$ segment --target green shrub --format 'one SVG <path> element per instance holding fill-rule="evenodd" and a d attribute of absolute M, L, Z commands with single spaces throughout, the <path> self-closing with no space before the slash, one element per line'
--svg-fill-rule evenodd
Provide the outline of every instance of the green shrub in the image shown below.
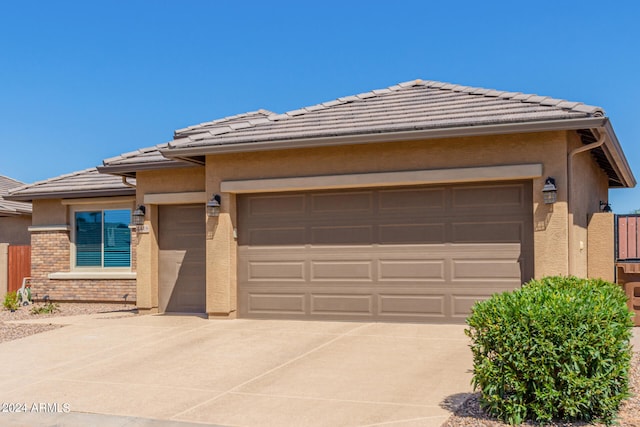
<path fill-rule="evenodd" d="M 14 311 L 18 309 L 20 305 L 19 304 L 17 293 L 15 291 L 11 291 L 6 293 L 3 303 L 3 306 L 8 310 Z"/>
<path fill-rule="evenodd" d="M 481 402 L 484 409 L 503 421 L 515 424 L 528 420 L 546 422 L 556 419 L 567 421 L 601 421 L 609 424 L 614 420 L 622 400 L 629 396 L 628 381 L 631 353 L 630 342 L 632 322 L 625 295 L 619 286 L 604 281 L 571 277 L 548 277 L 538 281 L 533 280 L 518 290 L 495 295 L 490 299 L 476 304 L 467 322 L 470 327 L 465 331 L 472 341 L 471 348 L 474 360 L 473 387 L 481 391 Z"/>
<path fill-rule="evenodd" d="M 47 301 L 44 305 L 40 306 L 36 306 L 32 307 L 31 312 L 31 314 L 35 315 L 42 314 L 50 314 L 55 312 L 59 310 L 59 308 L 58 304 Z"/>

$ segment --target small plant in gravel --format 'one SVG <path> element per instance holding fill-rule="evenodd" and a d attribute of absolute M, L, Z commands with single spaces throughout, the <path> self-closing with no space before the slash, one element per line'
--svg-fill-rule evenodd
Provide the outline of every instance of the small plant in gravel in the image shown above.
<path fill-rule="evenodd" d="M 18 299 L 17 293 L 15 291 L 11 291 L 6 293 L 3 303 L 3 306 L 8 310 L 12 311 L 12 312 L 18 309 L 20 305 Z"/>
<path fill-rule="evenodd" d="M 473 387 L 481 391 L 481 404 L 484 409 L 501 420 L 514 425 L 529 420 L 537 422 L 564 421 L 600 421 L 608 424 L 613 422 L 622 401 L 629 396 L 630 342 L 632 322 L 625 295 L 618 286 L 601 280 L 566 277 L 548 277 L 540 280 L 533 280 L 518 290 L 497 295 L 474 306 L 472 314 L 467 320 L 469 328 L 465 331 L 472 341 L 471 348 L 474 360 Z"/>
<path fill-rule="evenodd" d="M 47 314 L 54 313 L 59 310 L 59 308 L 58 304 L 47 301 L 44 305 L 40 306 L 36 306 L 32 307 L 31 312 L 31 314 L 37 315 L 42 314 Z"/>

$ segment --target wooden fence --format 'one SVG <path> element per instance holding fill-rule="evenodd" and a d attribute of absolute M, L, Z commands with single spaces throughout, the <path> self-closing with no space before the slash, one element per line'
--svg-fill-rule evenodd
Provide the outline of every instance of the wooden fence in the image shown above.
<path fill-rule="evenodd" d="M 628 215 L 616 215 L 616 259 L 619 261 L 625 261 L 640 260 L 640 239 L 638 235 L 640 232 L 640 215 L 634 214 Z"/>
<path fill-rule="evenodd" d="M 8 291 L 17 291 L 22 285 L 22 281 L 24 277 L 29 277 L 31 268 L 31 246 L 14 246 L 10 245 L 8 249 Z"/>

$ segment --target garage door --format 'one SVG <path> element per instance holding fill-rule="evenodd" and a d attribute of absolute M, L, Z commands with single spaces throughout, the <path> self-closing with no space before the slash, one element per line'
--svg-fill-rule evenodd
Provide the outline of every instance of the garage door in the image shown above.
<path fill-rule="evenodd" d="M 196 205 L 159 205 L 159 311 L 164 312 L 186 312 L 205 313 L 205 210 L 202 204 Z"/>
<path fill-rule="evenodd" d="M 484 184 L 288 193 L 268 193 L 238 196 L 239 217 L 238 284 L 239 312 L 240 317 L 273 318 L 297 318 L 401 321 L 463 322 L 475 301 L 487 298 L 493 293 L 516 288 L 531 277 L 533 272 L 531 181 Z"/>

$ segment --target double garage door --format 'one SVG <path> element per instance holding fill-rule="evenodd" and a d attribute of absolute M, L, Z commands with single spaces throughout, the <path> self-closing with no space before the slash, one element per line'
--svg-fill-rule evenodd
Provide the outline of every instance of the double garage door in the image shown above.
<path fill-rule="evenodd" d="M 238 196 L 238 299 L 240 317 L 260 318 L 327 319 L 448 322 L 464 320 L 474 303 L 495 293 L 516 288 L 533 276 L 532 190 L 530 181 L 484 184 L 307 192 L 267 193 Z"/>

